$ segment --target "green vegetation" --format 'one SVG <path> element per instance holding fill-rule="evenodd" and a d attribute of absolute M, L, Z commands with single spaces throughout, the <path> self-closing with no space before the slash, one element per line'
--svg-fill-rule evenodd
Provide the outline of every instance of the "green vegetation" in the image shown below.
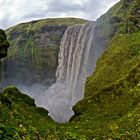
<path fill-rule="evenodd" d="M 45 19 L 33 21 L 26 23 L 18 24 L 20 25 L 13 27 L 9 28 L 7 32 L 7 33 L 12 32 L 10 31 L 16 28 L 14 27 L 16 27 L 17 30 L 28 30 L 29 32 L 31 31 L 35 31 L 35 32 L 41 28 L 43 26 L 63 26 L 61 25 L 70 26 L 76 24 L 84 24 L 86 21 L 87 23 L 87 21 L 83 19 L 73 18 L 48 18 L 46 19 Z"/>
<path fill-rule="evenodd" d="M 27 140 L 34 139 L 38 139 L 38 137 L 42 138 L 43 139 L 47 139 L 48 135 L 53 135 L 52 129 L 53 130 L 57 129 L 54 123 L 47 114 L 48 114 L 48 112 L 42 108 L 39 108 L 35 106 L 34 100 L 29 97 L 26 95 L 21 93 L 14 87 L 9 87 L 5 89 L 3 93 L 0 93 L 0 116 L 1 114 L 0 121 L 0 139 L 4 140 L 8 139 L 9 140 L 14 140 L 12 139 L 18 140 L 23 139 Z M 42 125 L 43 123 L 43 127 Z"/>
<path fill-rule="evenodd" d="M 86 96 L 91 95 L 90 91 L 94 92 L 102 89 L 106 86 L 108 86 L 112 84 L 114 82 L 123 77 L 133 66 L 139 62 L 140 52 L 140 40 L 139 42 L 140 33 L 135 33 L 133 34 L 120 34 L 113 38 L 112 42 L 109 48 L 102 56 L 98 62 L 96 68 L 96 70 L 93 75 L 89 78 L 88 79 L 86 86 L 90 85 L 90 83 L 92 83 L 92 87 L 90 88 L 89 86 L 89 90 L 86 94 Z"/>
<path fill-rule="evenodd" d="M 9 47 L 9 43 L 7 39 L 6 35 L 4 31 L 0 29 L 0 59 L 3 58 L 7 56 L 7 52 Z M 0 60 L 0 83 L 2 79 L 2 64 Z"/>
<path fill-rule="evenodd" d="M 91 135 L 90 140 L 93 136 L 98 139 L 130 139 L 135 138 L 135 139 L 139 138 L 140 134 L 138 129 L 139 127 L 139 120 L 140 114 L 139 116 L 140 90 L 139 84 L 140 76 L 140 44 L 139 40 L 140 34 L 136 33 L 132 35 L 126 35 L 122 34 L 115 37 L 112 42 L 110 47 L 103 55 L 98 61 L 96 70 L 92 76 L 88 78 L 86 85 L 85 94 L 85 99 L 77 104 L 74 108 L 75 112 L 82 115 L 75 117 L 74 122 L 78 120 L 81 126 L 87 125 L 87 135 L 89 136 L 91 129 Z M 83 121 L 87 118 L 87 122 Z M 92 124 L 89 126 L 86 124 Z"/>
<path fill-rule="evenodd" d="M 9 47 L 9 42 L 7 40 L 6 35 L 4 31 L 0 29 L 0 59 L 7 56 L 7 50 Z"/>
<path fill-rule="evenodd" d="M 14 87 L 6 88 L 0 95 L 0 139 L 30 140 L 34 139 L 39 140 L 100 140 L 136 140 L 140 139 L 140 27 L 138 9 L 140 9 L 138 0 L 122 0 L 112 8 L 103 16 L 97 21 L 96 29 L 97 37 L 103 40 L 108 46 L 108 48 L 97 62 L 97 66 L 92 76 L 89 77 L 85 86 L 85 99 L 81 101 L 76 105 L 74 107 L 75 115 L 68 124 L 58 124 L 52 121 L 48 115 L 48 113 L 45 109 L 36 107 L 33 99 L 23 94 Z M 32 51 L 31 51 L 32 55 L 37 55 Z M 38 63 L 42 62 L 39 58 Z M 133 16 L 133 22 L 130 20 Z M 139 21 L 135 21 L 136 18 Z M 39 50 L 37 54 L 40 54 Z M 50 51 L 54 53 L 51 49 Z M 48 50 L 48 55 L 50 54 Z"/>

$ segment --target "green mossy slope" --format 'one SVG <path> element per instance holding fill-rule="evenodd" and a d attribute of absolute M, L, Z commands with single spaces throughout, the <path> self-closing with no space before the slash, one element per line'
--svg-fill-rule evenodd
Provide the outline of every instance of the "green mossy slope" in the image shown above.
<path fill-rule="evenodd" d="M 94 76 L 89 77 L 86 85 L 88 88 L 91 82 L 92 84 L 91 90 L 89 87 L 89 90 L 86 95 L 86 96 L 91 95 L 90 92 L 90 91 L 95 92 L 96 90 L 96 92 L 102 89 L 107 86 L 111 85 L 111 84 L 119 79 L 129 71 L 133 66 L 139 62 L 139 58 L 140 54 L 139 49 L 140 51 L 140 40 L 139 42 L 140 33 L 137 33 L 133 34 L 120 34 L 118 35 L 114 38 L 113 39 L 109 49 L 104 53 L 98 62 L 96 68 L 96 70 L 93 75 Z"/>
<path fill-rule="evenodd" d="M 79 121 L 81 126 L 86 125 L 87 134 L 91 134 L 90 140 L 93 136 L 98 139 L 110 139 L 108 138 L 117 139 L 127 139 L 138 138 L 140 137 L 139 128 L 139 118 L 140 90 L 139 84 L 140 78 L 140 40 L 139 42 L 140 33 L 135 33 L 130 35 L 126 35 L 122 34 L 115 37 L 111 44 L 111 48 L 106 51 L 103 55 L 98 61 L 96 69 L 94 73 L 87 81 L 85 88 L 85 99 L 77 104 L 74 108 L 75 112 L 77 113 L 77 117 L 74 118 L 74 122 Z M 86 118 L 87 122 L 84 121 Z M 92 124 L 88 126 L 87 124 Z"/>
<path fill-rule="evenodd" d="M 56 125 L 54 123 L 50 118 L 48 115 L 48 113 L 45 109 L 36 107 L 35 105 L 35 101 L 26 95 L 21 93 L 17 88 L 13 87 L 8 87 L 2 92 L 4 93 L 0 93 L 0 139 L 3 140 L 7 140 L 5 139 L 12 140 L 19 140 L 26 139 L 26 140 L 42 138 L 43 139 L 47 139 L 48 135 L 54 135 L 52 134 L 55 132 L 51 131 L 56 129 Z"/>

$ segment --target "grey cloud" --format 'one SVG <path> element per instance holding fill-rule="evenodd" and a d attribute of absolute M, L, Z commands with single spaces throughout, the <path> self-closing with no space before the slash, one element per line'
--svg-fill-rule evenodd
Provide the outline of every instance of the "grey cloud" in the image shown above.
<path fill-rule="evenodd" d="M 4 17 L 0 19 L 0 28 L 4 29 L 10 25 L 11 23 L 10 19 L 9 21 L 10 17 L 10 14 L 7 13 L 7 15 L 6 13 Z"/>
<path fill-rule="evenodd" d="M 67 2 L 63 0 L 58 0 L 60 1 L 56 0 L 54 0 L 50 2 L 48 8 L 47 12 L 48 11 L 61 13 L 59 12 L 66 12 L 77 11 L 81 11 L 85 9 L 84 5 L 83 4 L 81 5 L 82 4 L 72 3 L 70 5 L 70 2 Z"/>
<path fill-rule="evenodd" d="M 38 12 L 36 13 L 31 13 L 23 16 L 22 18 L 25 19 L 40 18 L 46 16 L 47 16 L 46 12 L 42 13 L 44 12 Z"/>
<path fill-rule="evenodd" d="M 118 1 L 120 0 L 117 0 L 89 0 L 83 1 L 81 4 L 73 3 L 72 4 L 70 0 L 65 1 L 65 2 L 62 0 L 53 0 L 49 3 L 48 10 L 48 14 L 51 10 L 51 13 L 55 12 L 54 13 L 58 12 L 59 14 L 66 13 L 73 15 L 78 15 L 78 13 L 81 13 L 83 16 L 83 18 L 93 20 L 97 19 L 97 17 L 98 17 L 110 8 L 111 5 L 112 7 L 112 4 Z"/>
<path fill-rule="evenodd" d="M 21 0 L 23 1 L 17 0 L 7 0 L 0 0 L 0 7 L 1 5 L 0 12 L 0 28 L 7 28 L 11 26 L 15 25 L 22 22 L 27 22 L 27 21 L 39 19 L 44 18 L 48 18 L 53 17 L 51 18 L 58 17 L 75 17 L 87 19 L 91 20 L 95 20 L 96 19 L 107 10 L 112 6 L 112 4 L 118 1 L 120 0 L 117 0 L 71 0 L 29 0 Z"/>

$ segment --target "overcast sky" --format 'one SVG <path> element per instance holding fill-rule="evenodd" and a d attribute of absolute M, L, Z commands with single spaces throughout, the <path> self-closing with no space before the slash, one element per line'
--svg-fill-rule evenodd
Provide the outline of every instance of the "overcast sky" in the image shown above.
<path fill-rule="evenodd" d="M 75 17 L 82 18 L 90 20 L 95 20 L 104 13 L 114 4 L 120 0 L 0 0 L 0 28 L 1 28 L 5 29 L 22 22 L 26 22 L 28 21 L 35 20 L 43 18 L 66 17 Z"/>

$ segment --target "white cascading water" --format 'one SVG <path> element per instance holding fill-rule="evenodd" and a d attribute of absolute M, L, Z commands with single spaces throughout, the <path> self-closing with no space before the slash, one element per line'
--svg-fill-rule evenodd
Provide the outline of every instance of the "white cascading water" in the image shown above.
<path fill-rule="evenodd" d="M 87 23 L 83 25 L 76 25 L 69 27 L 68 28 L 65 32 L 65 33 L 61 42 L 60 50 L 58 60 L 58 66 L 56 74 L 57 79 L 56 83 L 49 88 L 50 89 L 46 91 L 45 103 L 41 104 L 43 105 L 46 104 L 46 107 L 49 112 L 50 115 L 55 121 L 60 122 L 67 122 L 74 114 L 72 108 L 79 100 L 83 99 L 84 95 L 84 87 L 86 79 L 89 74 L 88 70 L 89 66 L 88 61 L 90 49 L 92 45 L 93 37 L 94 24 L 91 22 L 92 23 Z M 91 71 L 90 74 L 92 73 Z"/>
<path fill-rule="evenodd" d="M 59 63 L 56 74 L 57 79 L 57 83 L 60 83 L 66 86 L 67 92 L 66 94 L 68 94 L 72 104 L 74 105 L 76 102 L 82 99 L 83 99 L 83 94 L 85 81 L 88 75 L 88 65 L 89 67 L 88 61 L 90 49 L 92 45 L 93 37 L 93 31 L 94 27 L 93 23 L 89 23 L 82 25 L 78 25 L 72 26 L 68 28 L 64 35 L 61 43 L 59 56 L 58 63 Z"/>
<path fill-rule="evenodd" d="M 56 73 L 57 80 L 55 84 L 53 84 L 50 88 L 41 93 L 39 89 L 39 94 L 30 94 L 29 90 L 27 93 L 36 99 L 36 104 L 39 106 L 45 107 L 49 112 L 49 114 L 52 118 L 54 120 L 57 122 L 61 123 L 68 122 L 70 118 L 74 115 L 72 108 L 78 101 L 84 98 L 84 87 L 86 80 L 87 77 L 92 74 L 93 71 L 96 65 L 97 58 L 98 58 L 99 51 L 96 47 L 95 49 L 93 44 L 94 36 L 94 26 L 95 26 L 93 22 L 89 22 L 89 23 L 68 27 L 64 34 L 63 38 L 61 42 L 59 55 L 58 60 L 58 67 Z"/>

